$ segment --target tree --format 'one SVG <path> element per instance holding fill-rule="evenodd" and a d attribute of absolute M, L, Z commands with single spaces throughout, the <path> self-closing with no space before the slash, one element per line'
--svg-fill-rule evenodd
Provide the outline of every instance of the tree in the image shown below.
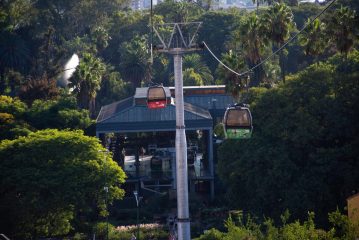
<path fill-rule="evenodd" d="M 218 77 L 219 75 L 219 81 L 221 82 L 215 82 L 218 84 L 225 84 L 226 86 L 226 91 L 230 93 L 234 98 L 238 98 L 241 91 L 248 85 L 246 77 L 242 78 L 238 76 L 221 65 L 218 65 L 217 72 Z M 244 60 L 230 50 L 228 53 L 222 55 L 222 62 L 227 66 L 237 72 L 241 72 L 244 69 L 245 65 Z"/>
<path fill-rule="evenodd" d="M 288 211 L 284 212 L 281 218 L 281 223 L 278 227 L 272 219 L 268 218 L 261 223 L 257 223 L 251 216 L 245 216 L 238 210 L 239 214 L 231 212 L 230 211 L 228 219 L 224 221 L 224 225 L 227 231 L 222 232 L 214 228 L 205 231 L 200 237 L 194 240 L 248 240 L 266 240 L 281 239 L 300 240 L 304 239 L 313 240 L 344 240 L 355 239 L 355 236 L 358 234 L 359 228 L 358 224 L 351 223 L 346 215 L 344 215 L 337 210 L 337 211 L 329 213 L 329 219 L 332 227 L 328 231 L 317 226 L 316 225 L 314 219 L 315 214 L 312 212 L 308 212 L 307 220 L 301 221 L 297 220 L 288 222 L 290 215 Z"/>
<path fill-rule="evenodd" d="M 143 37 L 137 36 L 129 42 L 124 42 L 121 46 L 120 50 L 122 54 L 121 53 L 122 60 L 120 64 L 121 73 L 126 81 L 132 82 L 134 87 L 141 87 L 141 81 L 149 82 L 151 78 L 150 57 L 147 46 L 147 40 Z"/>
<path fill-rule="evenodd" d="M 327 30 L 327 35 L 331 36 L 331 40 L 334 44 L 337 50 L 346 56 L 351 49 L 354 43 L 355 37 L 356 39 L 355 32 L 357 28 L 357 24 L 356 15 L 354 11 L 347 7 L 340 6 L 341 8 L 335 11 L 331 16 L 327 24 L 328 25 Z"/>
<path fill-rule="evenodd" d="M 71 130 L 80 129 L 84 130 L 91 125 L 91 121 L 88 110 L 82 109 L 78 109 L 75 97 L 69 96 L 64 96 L 56 100 L 50 100 L 46 101 L 38 100 L 34 101 L 32 105 L 27 112 L 25 120 L 32 126 L 39 130 L 42 129 L 52 128 L 57 129 L 73 129 Z"/>
<path fill-rule="evenodd" d="M 15 99 L 7 96 L 0 96 L 0 141 L 6 139 L 14 139 L 20 136 L 24 136 L 30 133 L 33 128 L 29 124 L 24 121 L 25 116 L 28 109 L 25 103 L 21 102 L 19 99 Z"/>
<path fill-rule="evenodd" d="M 357 51 L 348 55 L 348 61 L 343 60 L 344 56 L 336 56 L 327 62 L 313 65 L 289 78 L 287 83 L 278 87 L 264 91 L 258 91 L 252 94 L 250 101 L 254 126 L 253 137 L 249 140 L 234 141 L 226 140 L 221 146 L 219 153 L 218 174 L 228 187 L 227 199 L 236 208 L 251 212 L 258 216 L 270 216 L 276 220 L 285 209 L 289 209 L 295 218 L 304 219 L 304 213 L 310 210 L 316 211 L 320 225 L 325 223 L 327 213 L 345 205 L 347 196 L 357 189 L 355 182 L 359 181 L 358 149 L 354 147 L 358 141 L 358 111 L 354 104 L 358 104 L 359 89 L 356 81 L 359 71 L 359 55 Z"/>
<path fill-rule="evenodd" d="M 106 68 L 104 63 L 99 59 L 88 53 L 84 53 L 83 57 L 80 62 L 73 76 L 69 79 L 70 81 L 69 87 L 73 88 L 73 92 L 76 96 L 80 107 L 89 110 L 91 117 L 95 117 L 95 100 L 97 93 L 100 89 L 102 78 Z"/>
<path fill-rule="evenodd" d="M 124 191 L 119 187 L 124 181 L 125 175 L 121 168 L 112 160 L 110 155 L 104 155 L 101 151 L 105 150 L 99 143 L 97 138 L 84 136 L 82 131 L 72 131 L 44 130 L 11 141 L 5 140 L 0 143 L 0 193 L 1 231 L 12 238 L 27 239 L 32 239 L 40 237 L 50 237 L 68 234 L 71 228 L 75 226 L 75 222 L 83 225 L 97 218 L 100 213 L 106 214 L 104 185 L 108 187 L 108 203 L 123 197 Z"/>
<path fill-rule="evenodd" d="M 56 85 L 56 80 L 50 78 L 45 74 L 39 77 L 31 77 L 25 82 L 21 85 L 18 95 L 19 95 L 20 99 L 30 105 L 37 99 L 46 100 L 51 100 L 56 99 L 59 95 L 60 94 L 59 89 Z"/>
<path fill-rule="evenodd" d="M 96 100 L 99 106 L 103 106 L 107 104 L 110 104 L 116 101 L 122 100 L 133 95 L 134 91 L 134 90 L 130 82 L 126 82 L 123 80 L 118 72 L 112 71 L 114 72 L 105 73 L 105 74 L 101 83 L 101 88 L 97 95 L 97 100 Z"/>
<path fill-rule="evenodd" d="M 248 64 L 249 69 L 255 66 L 261 62 L 261 53 L 265 47 L 267 41 L 265 37 L 263 37 L 263 29 L 261 29 L 260 23 L 259 19 L 257 15 L 252 13 L 247 16 L 241 23 L 238 29 L 232 33 L 233 36 L 232 45 L 234 49 L 240 49 L 243 53 Z M 250 83 L 250 86 L 258 86 L 263 81 L 265 77 L 265 73 L 263 67 L 259 65 L 254 71 L 254 77 Z"/>
<path fill-rule="evenodd" d="M 190 22 L 196 19 L 204 10 L 201 6 L 188 2 L 182 1 L 178 2 L 171 0 L 166 0 L 155 6 L 154 11 L 156 14 L 161 15 L 164 17 L 164 21 L 167 22 Z"/>
<path fill-rule="evenodd" d="M 14 70 L 23 71 L 27 68 L 27 64 L 29 64 L 30 56 L 30 51 L 26 41 L 22 37 L 21 35 L 15 33 L 5 32 L 1 32 L 0 39 L 0 74 L 4 74 L 6 70 Z"/>
<path fill-rule="evenodd" d="M 199 21 L 203 21 L 203 24 L 199 30 L 198 35 L 199 41 L 205 41 L 211 50 L 216 56 L 220 56 L 225 53 L 228 49 L 226 47 L 225 43 L 229 41 L 231 37 L 231 33 L 235 30 L 237 26 L 235 23 L 239 22 L 241 17 L 241 12 L 236 9 L 231 9 L 231 11 L 209 11 L 200 16 Z M 209 67 L 214 74 L 218 65 L 218 62 L 214 60 L 212 56 L 208 51 L 203 51 L 203 59 Z"/>
<path fill-rule="evenodd" d="M 327 42 L 327 36 L 325 32 L 326 27 L 324 23 L 322 23 L 319 19 L 313 20 L 315 21 L 311 24 L 310 25 L 311 19 L 308 19 L 306 24 L 309 26 L 303 31 L 301 35 L 299 35 L 299 42 L 302 47 L 304 47 L 304 51 L 306 55 L 314 56 L 314 57 L 319 55 L 325 50 Z"/>
<path fill-rule="evenodd" d="M 263 14 L 261 25 L 262 23 L 263 31 L 269 40 L 275 45 L 275 49 L 280 49 L 285 42 L 290 36 L 290 33 L 295 27 L 293 20 L 293 15 L 291 10 L 288 6 L 283 3 L 278 3 L 276 2 Z M 285 82 L 285 61 L 284 57 L 285 57 L 283 50 L 279 52 L 280 59 L 280 63 L 281 71 L 283 82 Z"/>
<path fill-rule="evenodd" d="M 192 75 L 195 74 L 201 79 L 197 80 L 202 84 L 196 84 L 197 86 L 200 85 L 210 85 L 214 83 L 213 81 L 214 81 L 212 74 L 210 70 L 207 66 L 201 59 L 201 56 L 197 54 L 192 54 L 188 55 L 185 55 L 183 59 L 184 81 L 185 83 L 190 74 L 188 73 L 192 71 Z M 190 85 L 187 81 L 186 85 L 188 86 Z"/>
<path fill-rule="evenodd" d="M 0 32 L 4 31 L 13 32 L 30 24 L 36 14 L 36 9 L 32 6 L 34 1 L 22 0 L 14 0 L 10 1 L 2 1 L 0 11 Z"/>

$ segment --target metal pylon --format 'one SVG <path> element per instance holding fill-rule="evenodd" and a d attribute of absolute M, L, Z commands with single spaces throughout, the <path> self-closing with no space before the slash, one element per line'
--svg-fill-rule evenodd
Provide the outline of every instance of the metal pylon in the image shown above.
<path fill-rule="evenodd" d="M 188 182 L 187 159 L 187 147 L 185 130 L 184 113 L 183 86 L 182 63 L 182 55 L 186 53 L 201 50 L 200 46 L 196 43 L 196 39 L 198 30 L 201 25 L 201 22 L 191 22 L 187 23 L 170 23 L 154 26 L 154 30 L 160 42 L 160 44 L 154 46 L 155 50 L 173 55 L 174 61 L 175 91 L 176 121 L 176 153 L 177 195 L 177 224 L 178 240 L 191 240 L 190 229 L 190 221 L 188 199 Z"/>

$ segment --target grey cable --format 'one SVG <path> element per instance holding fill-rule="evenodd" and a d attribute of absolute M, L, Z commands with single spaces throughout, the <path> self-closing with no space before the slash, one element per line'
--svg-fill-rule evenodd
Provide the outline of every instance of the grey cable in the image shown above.
<path fill-rule="evenodd" d="M 209 48 L 207 44 L 203 41 L 203 43 L 206 48 L 217 61 L 228 70 L 237 75 L 241 77 L 242 76 L 247 75 L 253 71 L 255 69 L 263 64 L 275 55 L 282 50 L 300 34 L 310 25 L 326 11 L 331 7 L 336 0 L 334 0 L 329 4 L 318 14 L 308 23 L 304 25 L 300 31 L 295 34 L 285 43 L 279 48 L 266 58 L 256 65 L 250 69 L 244 72 L 240 73 L 237 72 L 232 69 L 224 64 L 223 62 L 218 59 L 215 55 Z"/>

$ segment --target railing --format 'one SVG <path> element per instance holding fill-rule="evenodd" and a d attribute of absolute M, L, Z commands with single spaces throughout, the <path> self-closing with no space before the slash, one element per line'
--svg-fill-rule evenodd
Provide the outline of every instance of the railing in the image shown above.
<path fill-rule="evenodd" d="M 146 171 L 139 171 L 139 175 L 137 177 L 136 172 L 137 171 L 125 171 L 126 174 L 129 180 L 130 179 L 144 178 L 147 179 L 155 179 L 170 180 L 174 178 L 174 173 L 172 173 L 172 171 L 151 170 Z M 200 168 L 200 169 L 193 166 L 193 165 L 188 167 L 188 176 L 190 179 L 201 178 L 208 178 L 212 177 L 210 173 L 209 169 Z"/>
<path fill-rule="evenodd" d="M 147 171 L 139 171 L 139 176 L 137 176 L 137 172 L 135 171 L 125 171 L 126 175 L 127 175 L 128 179 L 145 178 L 152 179 L 172 179 L 173 177 L 172 171 L 151 170 L 150 170 L 145 170 Z"/>

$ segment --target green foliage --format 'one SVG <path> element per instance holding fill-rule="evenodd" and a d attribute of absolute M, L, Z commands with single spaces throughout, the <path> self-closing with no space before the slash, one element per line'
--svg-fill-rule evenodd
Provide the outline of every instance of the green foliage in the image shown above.
<path fill-rule="evenodd" d="M 247 80 L 249 80 L 245 77 L 240 77 L 231 72 L 226 69 L 223 65 L 219 64 L 217 69 L 217 73 L 218 77 L 216 84 L 225 84 L 226 86 L 226 91 L 232 95 L 233 97 L 238 98 L 240 94 L 241 90 L 242 92 L 248 84 Z M 229 67 L 235 71 L 240 72 L 245 68 L 245 64 L 244 59 L 239 57 L 239 54 L 236 53 L 230 50 L 229 52 L 222 55 L 222 61 L 225 65 Z"/>
<path fill-rule="evenodd" d="M 211 85 L 215 82 L 214 81 L 212 74 L 210 70 L 207 66 L 202 60 L 200 55 L 196 54 L 193 54 L 189 55 L 185 55 L 183 59 L 183 80 L 185 85 L 190 86 Z"/>
<path fill-rule="evenodd" d="M 230 10 L 232 11 L 209 11 L 200 16 L 199 21 L 203 22 L 202 26 L 199 30 L 199 41 L 205 41 L 212 51 L 216 56 L 221 56 L 221 54 L 226 52 L 227 50 L 225 43 L 229 41 L 231 37 L 231 32 L 235 30 L 236 26 L 240 19 L 241 15 L 240 11 L 235 9 Z M 211 70 L 211 72 L 215 72 L 218 65 L 217 61 L 213 60 L 213 57 L 206 50 L 203 54 L 203 58 L 205 62 Z"/>
<path fill-rule="evenodd" d="M 125 82 L 121 77 L 119 73 L 120 72 L 110 72 L 105 74 L 101 83 L 101 88 L 97 96 L 97 102 L 99 106 L 103 106 L 104 105 L 113 103 L 113 102 L 121 100 L 131 96 L 134 93 L 133 88 L 129 82 Z"/>
<path fill-rule="evenodd" d="M 64 129 L 87 129 L 92 123 L 87 110 L 81 110 L 77 108 L 76 98 L 64 95 L 57 100 L 51 100 L 47 101 L 39 100 L 35 100 L 35 101 L 30 108 L 23 102 L 16 98 L 12 98 L 7 96 L 0 96 L 0 121 L 3 123 L 0 127 L 0 139 L 14 139 L 19 136 L 24 136 L 28 134 L 30 130 L 51 128 Z"/>
<path fill-rule="evenodd" d="M 103 75 L 105 73 L 106 67 L 104 63 L 98 58 L 89 53 L 84 53 L 83 57 L 80 61 L 79 65 L 76 69 L 74 75 L 70 78 L 70 82 L 69 87 L 73 88 L 73 94 L 75 94 L 77 98 L 78 103 L 81 108 L 88 109 L 93 117 L 95 113 L 95 100 L 97 93 L 100 88 Z"/>
<path fill-rule="evenodd" d="M 147 50 L 146 40 L 145 37 L 136 36 L 129 42 L 125 42 L 121 45 L 120 49 L 122 53 L 123 60 L 120 65 L 120 67 L 123 77 L 128 81 L 132 81 L 135 87 L 140 87 L 142 81 L 150 81 L 150 61 L 149 63 L 150 56 Z"/>
<path fill-rule="evenodd" d="M 207 230 L 205 231 L 203 235 L 202 235 L 198 238 L 195 239 L 197 240 L 220 240 L 224 239 L 225 233 L 223 233 L 216 229 L 212 228 L 213 229 Z"/>
<path fill-rule="evenodd" d="M 23 121 L 24 117 L 28 110 L 26 104 L 22 102 L 18 99 L 0 95 L 0 140 L 7 139 L 13 139 L 19 136 L 24 136 L 31 132 L 30 129 L 32 129 L 27 123 Z"/>
<path fill-rule="evenodd" d="M 58 100 L 48 101 L 44 101 L 36 100 L 33 104 L 29 110 L 26 118 L 29 123 L 33 126 L 38 129 L 54 128 L 59 129 L 84 129 L 88 127 L 91 123 L 91 119 L 89 118 L 89 114 L 87 110 L 81 110 L 77 108 L 76 103 L 76 99 L 72 97 L 63 97 Z"/>
<path fill-rule="evenodd" d="M 15 0 L 11 1 L 5 1 L 1 3 L 0 14 L 0 29 L 4 29 L 7 31 L 14 31 L 18 29 L 19 28 L 29 25 L 34 16 L 36 11 L 33 7 L 31 1 L 21 0 Z"/>
<path fill-rule="evenodd" d="M 309 55 L 316 56 L 322 53 L 325 49 L 328 39 L 328 38 L 324 31 L 326 26 L 319 19 L 315 19 L 313 23 L 309 25 L 312 19 L 308 19 L 306 23 L 308 26 L 304 32 L 299 37 L 299 42 L 302 47 L 304 47 L 304 51 L 306 55 Z"/>
<path fill-rule="evenodd" d="M 102 239 L 106 239 L 107 231 L 108 228 L 108 240 L 130 240 L 133 235 L 136 236 L 137 234 L 137 227 L 134 225 L 116 228 L 112 224 L 108 224 L 105 222 L 100 222 L 95 225 L 94 230 L 97 238 Z M 167 240 L 169 234 L 161 227 L 149 227 L 141 225 L 139 231 L 139 239 L 150 240 Z"/>
<path fill-rule="evenodd" d="M 27 111 L 27 107 L 25 103 L 16 98 L 12 98 L 8 96 L 6 96 L 0 95 L 0 112 L 4 113 L 8 113 L 13 115 L 16 117 L 22 117 L 23 114 Z"/>
<path fill-rule="evenodd" d="M 267 40 L 263 31 L 261 28 L 261 21 L 257 14 L 252 13 L 247 16 L 243 18 L 240 25 L 238 29 L 232 33 L 233 37 L 232 44 L 233 49 L 237 49 L 245 55 L 245 59 L 248 63 L 250 69 L 251 68 L 261 62 L 261 56 L 265 47 L 267 44 Z M 257 86 L 263 81 L 265 74 L 262 67 L 260 67 L 255 70 L 255 76 L 254 81 L 250 82 L 251 86 Z"/>
<path fill-rule="evenodd" d="M 110 205 L 113 200 L 122 198 L 124 192 L 118 185 L 124 182 L 125 175 L 121 168 L 110 157 L 99 151 L 104 151 L 97 138 L 84 136 L 82 131 L 73 131 L 43 130 L 11 141 L 5 140 L 0 143 L 0 193 L 1 231 L 10 236 L 23 239 L 40 236 L 55 236 L 67 234 L 75 223 L 71 220 L 81 216 L 81 222 L 76 222 L 77 225 L 84 225 L 89 221 L 96 218 L 101 211 L 105 211 L 105 193 L 103 188 L 104 184 L 109 187 L 108 198 Z"/>
<path fill-rule="evenodd" d="M 348 59 L 338 56 L 325 63 L 312 65 L 303 71 L 290 77 L 287 84 L 269 90 L 253 89 L 249 95 L 254 123 L 254 131 L 252 139 L 248 140 L 236 141 L 227 140 L 220 146 L 218 172 L 220 177 L 228 187 L 227 199 L 236 207 L 246 210 L 260 216 L 270 216 L 277 219 L 284 210 L 289 208 L 295 218 L 304 219 L 303 213 L 309 210 L 315 211 L 321 224 L 325 223 L 326 213 L 333 210 L 338 206 L 343 207 L 345 203 L 345 196 L 349 196 L 359 180 L 358 150 L 355 146 L 358 142 L 358 112 L 356 106 L 359 94 L 357 80 L 359 70 L 358 51 L 348 55 Z"/>
<path fill-rule="evenodd" d="M 338 211 L 329 214 L 329 218 L 333 225 L 331 229 L 327 231 L 323 229 L 317 228 L 314 222 L 314 213 L 309 212 L 308 215 L 307 220 L 301 222 L 297 220 L 293 222 L 283 222 L 283 226 L 275 226 L 272 219 L 267 219 L 261 224 L 255 223 L 251 217 L 242 217 L 241 214 L 236 222 L 231 215 L 225 222 L 226 232 L 222 232 L 216 229 L 207 230 L 206 232 L 194 240 L 272 240 L 304 240 L 302 239 L 310 240 L 346 240 L 355 239 L 357 233 L 352 231 L 358 231 L 359 227 L 350 229 L 346 228 L 342 232 L 341 225 L 349 226 L 347 216 L 343 215 Z"/>
<path fill-rule="evenodd" d="M 341 6 L 340 9 L 335 11 L 333 15 L 329 19 L 327 24 L 328 26 L 327 30 L 328 30 L 327 34 L 329 35 L 337 50 L 341 53 L 347 54 L 351 49 L 357 36 L 355 36 L 355 29 L 357 29 L 357 24 L 356 15 L 355 11 L 351 10 L 350 8 Z"/>
<path fill-rule="evenodd" d="M 223 139 L 225 136 L 224 132 L 224 128 L 222 127 L 224 127 L 222 123 L 218 123 L 214 128 L 214 134 L 218 137 Z"/>
<path fill-rule="evenodd" d="M 166 0 L 161 3 L 155 6 L 155 12 L 156 14 L 164 16 L 164 21 L 167 22 L 190 22 L 195 20 L 204 10 L 199 6 L 198 5 L 187 2 L 178 2 L 171 0 Z"/>

